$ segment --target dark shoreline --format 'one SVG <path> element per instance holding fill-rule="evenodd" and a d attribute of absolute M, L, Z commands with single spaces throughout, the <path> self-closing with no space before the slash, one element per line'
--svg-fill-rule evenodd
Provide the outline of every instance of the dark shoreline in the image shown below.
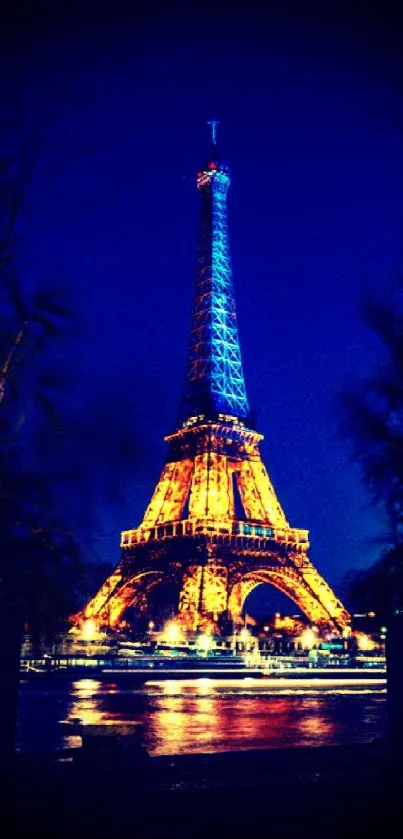
<path fill-rule="evenodd" d="M 230 837 L 313 836 L 377 836 L 385 834 L 385 813 L 401 812 L 396 771 L 389 761 L 386 743 L 380 740 L 371 743 L 345 746 L 307 747 L 162 757 L 139 755 L 129 747 L 114 753 L 85 754 L 85 750 L 76 750 L 75 761 L 68 752 L 65 761 L 56 759 L 62 755 L 20 755 L 16 761 L 16 786 L 17 835 L 49 837 L 143 837 L 152 838 L 183 837 L 190 839 L 225 839 Z"/>

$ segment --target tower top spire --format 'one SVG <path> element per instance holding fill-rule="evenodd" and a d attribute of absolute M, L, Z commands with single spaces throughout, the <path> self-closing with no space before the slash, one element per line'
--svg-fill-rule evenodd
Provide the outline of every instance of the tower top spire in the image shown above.
<path fill-rule="evenodd" d="M 197 184 L 201 201 L 201 210 L 195 296 L 192 317 L 188 361 L 178 421 L 180 425 L 192 418 L 202 416 L 212 421 L 222 414 L 251 425 L 251 414 L 246 393 L 238 334 L 230 254 L 227 213 L 227 192 L 230 182 L 230 174 L 228 165 L 217 160 L 216 143 L 217 120 L 209 120 L 207 124 L 212 126 L 212 149 L 209 161 L 197 175 Z"/>
<path fill-rule="evenodd" d="M 217 120 L 213 119 L 207 121 L 207 124 L 211 126 L 212 130 L 212 140 L 213 146 L 216 146 L 217 142 L 217 126 L 220 122 Z"/>

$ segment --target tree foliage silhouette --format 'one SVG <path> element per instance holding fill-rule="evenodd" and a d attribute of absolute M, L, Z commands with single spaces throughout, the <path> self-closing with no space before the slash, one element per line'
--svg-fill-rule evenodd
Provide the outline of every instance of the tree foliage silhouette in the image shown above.
<path fill-rule="evenodd" d="M 391 614 L 402 606 L 403 582 L 401 571 L 403 552 L 403 306 L 403 283 L 394 282 L 382 296 L 368 295 L 363 300 L 363 316 L 377 343 L 377 358 L 367 376 L 357 382 L 341 396 L 342 419 L 341 424 L 341 433 L 350 440 L 353 459 L 360 465 L 363 479 L 370 492 L 373 502 L 382 506 L 385 512 L 389 527 L 388 532 L 384 534 L 385 544 L 381 558 L 366 574 L 359 571 L 354 589 L 356 597 L 361 592 L 365 601 L 372 588 L 374 596 L 382 603 L 381 607 L 384 614 Z"/>
<path fill-rule="evenodd" d="M 385 623 L 387 628 L 388 710 L 389 742 L 397 773 L 402 773 L 403 735 L 402 707 L 403 701 L 403 458 L 403 282 L 398 280 L 380 294 L 366 297 L 364 304 L 365 319 L 378 343 L 378 359 L 369 374 L 342 396 L 342 433 L 351 439 L 353 457 L 360 465 L 364 481 L 372 496 L 373 501 L 383 507 L 390 527 L 385 536 L 385 545 L 379 560 L 370 569 L 357 571 L 351 578 L 351 596 L 360 609 L 375 609 L 379 622 Z"/>
<path fill-rule="evenodd" d="M 80 378 L 80 371 L 71 369 L 68 348 L 85 327 L 77 319 L 69 294 L 55 277 L 27 281 L 19 265 L 24 246 L 24 223 L 32 187 L 43 159 L 48 130 L 59 111 L 50 109 L 34 126 L 24 123 L 12 95 L 0 107 L 0 218 L 0 638 L 0 669 L 2 684 L 0 704 L 0 756 L 7 762 L 12 759 L 16 724 L 21 636 L 26 623 L 35 634 L 54 630 L 60 620 L 81 606 L 80 592 L 85 582 L 85 558 L 90 552 L 88 539 L 96 526 L 96 495 L 103 494 L 110 504 L 120 502 L 120 478 L 137 459 L 138 447 L 134 435 L 130 402 L 119 412 L 119 397 L 112 412 L 104 393 L 100 395 Z M 49 225 L 58 214 L 58 208 L 50 208 Z M 115 383 L 115 389 L 125 396 L 124 383 Z M 35 220 L 35 209 L 31 207 L 27 217 Z"/>

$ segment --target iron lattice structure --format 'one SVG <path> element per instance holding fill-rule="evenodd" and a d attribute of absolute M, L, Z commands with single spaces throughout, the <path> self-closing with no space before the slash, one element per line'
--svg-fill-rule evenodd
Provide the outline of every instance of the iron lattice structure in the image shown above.
<path fill-rule="evenodd" d="M 245 385 L 237 327 L 235 299 L 231 267 L 227 213 L 227 193 L 230 182 L 229 167 L 215 163 L 214 148 L 212 158 L 206 167 L 198 174 L 197 183 L 201 196 L 201 213 L 195 297 L 193 311 L 187 372 L 183 392 L 179 422 L 184 422 L 190 417 L 202 413 L 210 416 L 219 412 L 237 416 L 247 421 L 250 413 Z"/>
<path fill-rule="evenodd" d="M 227 192 L 230 181 L 229 168 L 217 158 L 214 123 L 212 152 L 208 163 L 198 175 L 197 182 L 201 197 L 201 215 L 195 298 L 193 309 L 188 362 L 176 431 L 167 437 L 168 455 L 159 481 L 139 527 L 121 533 L 122 557 L 116 569 L 89 603 L 79 618 L 92 618 L 100 625 L 118 626 L 126 609 L 132 605 L 147 615 L 150 590 L 163 583 L 171 582 L 178 593 L 177 607 L 178 619 L 189 629 L 224 627 L 227 619 L 239 619 L 247 595 L 260 583 L 269 583 L 289 596 L 313 623 L 342 631 L 349 625 L 350 615 L 308 558 L 308 531 L 290 527 L 261 458 L 259 447 L 262 436 L 252 429 L 239 345 L 229 246 L 227 214 Z"/>

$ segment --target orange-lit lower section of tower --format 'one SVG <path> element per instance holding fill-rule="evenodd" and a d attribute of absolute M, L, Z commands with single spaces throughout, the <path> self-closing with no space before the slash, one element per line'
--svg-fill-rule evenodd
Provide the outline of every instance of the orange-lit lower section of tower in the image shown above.
<path fill-rule="evenodd" d="M 287 595 L 312 622 L 342 632 L 350 623 L 350 615 L 308 558 L 308 531 L 290 528 L 258 451 L 261 435 L 248 429 L 235 418 L 218 416 L 217 421 L 207 422 L 200 416 L 167 438 L 170 448 L 169 456 L 142 522 L 136 530 L 123 531 L 121 541 L 122 557 L 116 569 L 89 603 L 79 619 L 91 618 L 99 625 L 118 626 L 127 607 L 134 605 L 140 612 L 147 613 L 150 591 L 166 581 L 174 583 L 178 592 L 177 612 L 179 620 L 190 629 L 217 628 L 226 620 L 235 619 L 241 614 L 246 597 L 259 584 L 268 583 Z"/>

